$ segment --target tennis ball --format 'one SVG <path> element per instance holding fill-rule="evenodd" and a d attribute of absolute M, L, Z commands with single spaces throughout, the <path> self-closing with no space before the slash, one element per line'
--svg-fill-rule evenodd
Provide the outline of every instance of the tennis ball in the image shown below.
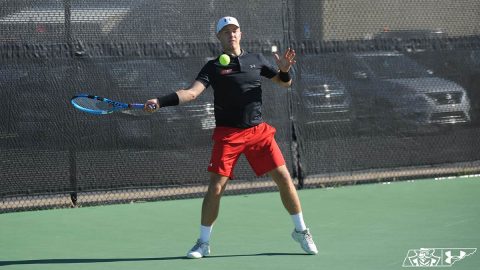
<path fill-rule="evenodd" d="M 219 57 L 219 61 L 221 65 L 225 66 L 229 64 L 230 62 L 230 58 L 227 54 L 223 54 Z"/>

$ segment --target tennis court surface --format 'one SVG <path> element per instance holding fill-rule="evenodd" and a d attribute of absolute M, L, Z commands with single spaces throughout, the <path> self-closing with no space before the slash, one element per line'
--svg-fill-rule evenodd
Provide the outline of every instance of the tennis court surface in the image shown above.
<path fill-rule="evenodd" d="M 7 269 L 245 269 L 383 269 L 405 269 L 401 265 L 410 266 L 407 256 L 422 248 L 436 249 L 434 255 L 450 250 L 450 265 L 446 265 L 444 257 L 440 257 L 439 265 L 447 266 L 451 269 L 477 269 L 480 264 L 480 255 L 474 250 L 480 246 L 480 237 L 478 231 L 480 220 L 480 180 L 477 176 L 437 180 L 432 179 L 378 184 L 369 184 L 326 189 L 300 190 L 307 225 L 311 228 L 319 250 L 319 256 L 303 255 L 300 248 L 290 237 L 292 223 L 286 211 L 282 208 L 278 193 L 267 193 L 223 197 L 220 217 L 215 226 L 211 242 L 212 253 L 210 257 L 198 260 L 183 259 L 185 254 L 197 238 L 201 199 L 194 199 L 28 212 L 0 214 L 0 269 Z M 459 251 L 468 251 L 460 260 Z"/>

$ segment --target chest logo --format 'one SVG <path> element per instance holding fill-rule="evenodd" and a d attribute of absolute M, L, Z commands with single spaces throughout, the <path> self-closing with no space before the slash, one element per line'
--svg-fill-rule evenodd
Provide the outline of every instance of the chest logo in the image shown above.
<path fill-rule="evenodd" d="M 222 69 L 220 72 L 221 75 L 225 75 L 229 74 L 233 72 L 233 69 Z"/>

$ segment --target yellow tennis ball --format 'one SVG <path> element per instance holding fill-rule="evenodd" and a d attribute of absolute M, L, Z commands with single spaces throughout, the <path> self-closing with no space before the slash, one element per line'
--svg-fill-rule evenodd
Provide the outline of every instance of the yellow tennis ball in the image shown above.
<path fill-rule="evenodd" d="M 229 64 L 230 63 L 230 59 L 229 55 L 225 54 L 223 54 L 219 57 L 219 61 L 221 65 L 225 66 Z"/>

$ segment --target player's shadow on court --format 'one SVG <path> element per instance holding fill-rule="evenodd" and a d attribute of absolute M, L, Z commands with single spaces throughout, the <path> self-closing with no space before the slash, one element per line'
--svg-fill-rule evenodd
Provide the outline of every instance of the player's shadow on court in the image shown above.
<path fill-rule="evenodd" d="M 183 256 L 179 256 L 175 257 L 166 257 L 144 258 L 107 258 L 103 259 L 99 258 L 83 259 L 44 259 L 22 260 L 0 261 L 0 266 L 15 265 L 31 265 L 54 264 L 76 264 L 99 263 L 121 262 L 150 261 L 160 261 L 183 260 L 191 260 Z M 226 255 L 208 256 L 203 259 L 225 258 L 232 257 L 244 257 L 267 256 L 282 256 L 303 255 L 307 255 L 303 253 L 258 253 L 256 254 L 238 254 Z"/>
<path fill-rule="evenodd" d="M 235 257 L 247 257 L 266 256 L 288 256 L 303 255 L 307 255 L 309 254 L 301 253 L 259 253 L 255 254 L 241 254 L 223 255 L 218 255 L 208 256 L 204 258 L 207 259 L 222 258 Z"/>

